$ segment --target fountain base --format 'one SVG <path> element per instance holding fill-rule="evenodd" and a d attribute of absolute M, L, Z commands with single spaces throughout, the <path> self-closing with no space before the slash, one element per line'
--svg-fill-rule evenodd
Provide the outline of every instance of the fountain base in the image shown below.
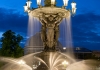
<path fill-rule="evenodd" d="M 49 49 L 41 52 L 38 52 L 26 55 L 18 59 L 3 58 L 0 59 L 6 62 L 7 61 L 8 62 L 4 67 L 0 68 L 2 70 L 41 70 L 39 69 L 44 70 L 61 70 L 65 69 L 71 64 L 75 62 L 76 61 L 72 60 L 74 59 L 69 56 L 56 50 Z"/>
<path fill-rule="evenodd" d="M 57 70 L 62 70 L 63 68 L 66 68 L 67 66 L 74 62 L 74 60 L 70 57 L 58 51 L 57 50 L 47 49 L 47 50 L 42 51 L 41 53 L 36 54 L 33 56 L 33 59 L 34 61 L 33 61 L 33 67 L 37 63 L 37 69 L 34 70 L 40 70 L 41 69 L 41 70 L 56 70 L 57 69 Z M 64 65 L 61 63 L 65 61 L 69 63 Z M 53 69 L 50 69 L 53 68 Z M 57 68 L 55 69 L 55 68 Z"/>

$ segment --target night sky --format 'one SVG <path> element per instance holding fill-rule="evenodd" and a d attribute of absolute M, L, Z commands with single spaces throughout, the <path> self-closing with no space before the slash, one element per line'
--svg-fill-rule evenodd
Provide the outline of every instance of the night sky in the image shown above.
<path fill-rule="evenodd" d="M 75 17 L 72 17 L 72 29 L 73 43 L 74 47 L 85 47 L 91 50 L 100 50 L 100 0 L 74 0 L 76 2 L 77 4 L 77 11 Z M 2 35 L 5 31 L 10 30 L 11 30 L 17 33 L 18 34 L 22 35 L 24 38 L 24 39 L 21 43 L 24 47 L 24 45 L 26 41 L 27 31 L 28 19 L 28 15 L 25 13 L 24 12 L 23 6 L 25 5 L 26 0 L 0 0 L 0 39 Z M 57 0 L 57 6 L 62 6 L 63 4 L 62 0 Z M 37 7 L 36 2 L 36 0 L 32 0 L 32 7 Z M 73 0 L 71 0 L 69 0 L 69 3 L 67 8 L 70 8 L 71 7 L 71 3 Z"/>

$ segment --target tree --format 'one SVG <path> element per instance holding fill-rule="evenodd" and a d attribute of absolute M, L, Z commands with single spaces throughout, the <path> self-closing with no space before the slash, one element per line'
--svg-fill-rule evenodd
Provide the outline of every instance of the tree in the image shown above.
<path fill-rule="evenodd" d="M 1 56 L 12 57 L 21 57 L 23 54 L 23 50 L 20 45 L 20 43 L 23 38 L 23 37 L 18 34 L 17 36 L 15 33 L 16 32 L 13 32 L 10 30 L 6 31 L 2 36 L 3 36 L 0 41 L 1 43 L 2 48 L 1 49 Z"/>
<path fill-rule="evenodd" d="M 1 47 L 0 49 L 0 57 L 1 55 Z"/>

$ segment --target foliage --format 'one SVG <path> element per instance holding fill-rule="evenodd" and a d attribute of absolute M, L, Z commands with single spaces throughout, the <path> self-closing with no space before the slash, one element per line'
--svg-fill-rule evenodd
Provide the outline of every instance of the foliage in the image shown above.
<path fill-rule="evenodd" d="M 1 47 L 0 49 L 0 57 L 1 55 Z"/>
<path fill-rule="evenodd" d="M 10 57 L 19 57 L 23 55 L 23 50 L 20 45 L 20 43 L 23 38 L 23 37 L 18 34 L 17 36 L 15 33 L 16 32 L 13 32 L 10 30 L 6 31 L 2 36 L 3 36 L 0 41 L 1 43 L 2 48 L 1 49 L 1 56 Z"/>

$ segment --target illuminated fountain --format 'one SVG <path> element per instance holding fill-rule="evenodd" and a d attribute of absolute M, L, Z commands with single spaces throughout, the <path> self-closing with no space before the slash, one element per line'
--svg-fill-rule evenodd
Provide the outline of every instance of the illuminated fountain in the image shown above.
<path fill-rule="evenodd" d="M 2 66 L 2 70 L 90 70 L 90 67 L 88 67 L 88 63 L 86 66 L 86 62 L 88 61 L 84 61 L 76 62 L 74 58 L 73 59 L 72 48 L 71 34 L 70 23 L 70 19 L 71 15 L 74 16 L 76 11 L 76 3 L 74 2 L 71 3 L 72 7 L 72 11 L 66 9 L 66 8 L 68 4 L 68 0 L 63 0 L 64 6 L 61 8 L 55 6 L 55 0 L 45 0 L 45 6 L 42 6 L 41 4 L 41 0 L 37 0 L 38 8 L 32 8 L 31 10 L 31 3 L 33 3 L 29 0 L 26 3 L 26 5 L 24 7 L 25 12 L 27 12 L 29 16 L 29 26 L 28 35 L 29 37 L 33 36 L 36 32 L 40 32 L 39 31 L 38 29 L 40 28 L 38 23 L 42 24 L 41 25 L 41 37 L 43 44 L 44 48 L 43 51 L 39 52 L 34 52 L 36 53 L 29 54 L 17 59 L 7 58 L 1 57 L 0 60 L 2 61 L 9 62 L 3 68 Z M 67 43 L 68 49 L 66 53 L 67 54 L 62 53 L 56 49 L 57 43 L 59 36 L 59 30 L 60 24 L 63 24 L 63 26 L 68 27 L 64 29 L 67 30 L 68 34 L 65 38 L 65 39 L 69 40 L 65 43 Z M 35 27 L 37 31 L 34 31 L 32 27 L 35 23 L 37 25 L 33 27 Z M 35 21 L 31 20 L 34 18 Z M 71 47 L 71 49 L 68 48 Z M 32 40 L 31 42 L 33 42 Z M 92 62 L 91 60 L 90 62 Z"/>
<path fill-rule="evenodd" d="M 56 7 L 55 4 L 55 0 L 46 0 L 45 1 L 45 6 L 41 6 L 41 0 L 37 0 L 38 8 L 34 9 L 33 7 L 31 10 L 31 3 L 33 3 L 29 0 L 25 3 L 27 4 L 24 6 L 25 12 L 27 12 L 29 16 L 30 18 L 30 16 L 33 17 L 37 18 L 41 23 L 42 27 L 41 28 L 41 38 L 43 43 L 44 49 L 44 51 L 56 51 L 56 50 L 55 46 L 56 47 L 59 36 L 59 26 L 63 19 L 67 19 L 68 20 L 67 23 L 70 19 L 71 13 L 73 14 L 71 15 L 74 15 L 76 11 L 76 3 L 74 2 L 71 3 L 72 7 L 72 12 L 70 12 L 71 11 L 66 9 L 66 8 L 68 4 L 68 0 L 63 0 L 64 4 L 65 5 L 61 7 L 63 8 Z M 46 2 L 47 1 L 47 4 Z"/>
<path fill-rule="evenodd" d="M 41 0 L 37 0 L 38 8 L 32 8 L 31 10 L 31 3 L 33 3 L 29 0 L 26 3 L 26 5 L 24 7 L 25 12 L 27 12 L 29 16 L 29 18 L 35 20 L 33 19 L 39 20 L 41 25 L 41 32 L 40 32 L 42 43 L 43 41 L 43 46 L 44 48 L 42 52 L 35 55 L 34 54 L 33 70 L 34 69 L 40 70 L 38 69 L 49 70 L 58 70 L 62 69 L 63 66 L 61 65 L 64 65 L 64 69 L 66 69 L 66 67 L 70 64 L 75 62 L 75 61 L 72 57 L 72 52 L 71 54 L 69 53 L 73 51 L 69 49 L 68 48 L 67 55 L 63 54 L 56 49 L 57 43 L 59 37 L 60 31 L 59 27 L 63 20 L 64 21 L 65 19 L 65 24 L 63 22 L 63 26 L 65 25 L 65 27 L 67 26 L 68 28 L 66 29 L 69 35 L 65 38 L 69 40 L 68 44 L 67 42 L 67 48 L 72 47 L 71 34 L 72 33 L 68 31 L 72 31 L 70 29 L 70 21 L 71 13 L 73 17 L 74 16 L 76 12 L 76 3 L 74 2 L 71 3 L 72 7 L 72 11 L 66 9 L 66 8 L 68 4 L 68 0 L 63 0 L 64 5 L 60 8 L 55 6 L 55 0 L 45 0 L 45 4 L 43 7 L 41 4 Z M 35 34 L 33 31 L 33 35 L 31 31 L 32 30 L 31 26 L 29 30 L 29 36 L 30 34 L 29 38 Z M 36 24 L 37 24 L 39 23 L 34 23 L 34 22 L 33 20 L 33 24 L 30 19 L 29 23 L 30 21 L 29 25 L 31 22 L 31 25 L 29 26 Z M 34 64 L 37 64 L 38 63 L 38 65 L 36 65 L 36 68 L 34 66 L 35 66 Z M 40 60 L 40 62 L 36 62 L 38 61 L 36 60 Z M 32 64 L 27 64 L 31 66 Z M 34 25 L 33 29 L 34 27 L 35 27 Z M 31 42 L 33 42 L 32 40 Z"/>

